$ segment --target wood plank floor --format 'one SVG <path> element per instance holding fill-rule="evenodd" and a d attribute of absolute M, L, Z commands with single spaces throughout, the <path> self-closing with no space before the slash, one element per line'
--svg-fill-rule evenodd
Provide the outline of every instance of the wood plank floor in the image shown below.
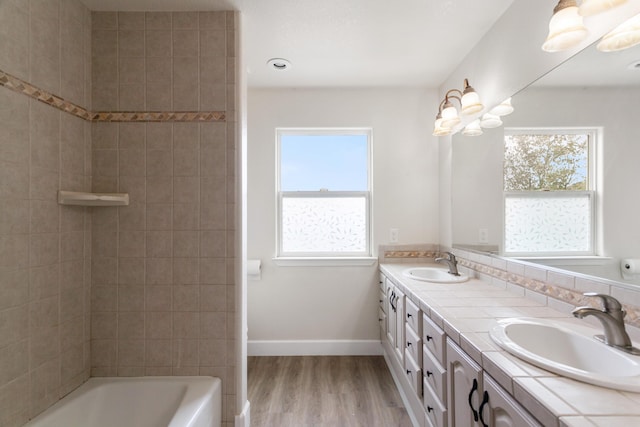
<path fill-rule="evenodd" d="M 351 426 L 374 427 L 411 427 L 411 422 L 385 362 L 382 356 L 278 356 L 274 357 L 248 357 L 248 395 L 251 406 L 251 427 L 347 427 Z"/>

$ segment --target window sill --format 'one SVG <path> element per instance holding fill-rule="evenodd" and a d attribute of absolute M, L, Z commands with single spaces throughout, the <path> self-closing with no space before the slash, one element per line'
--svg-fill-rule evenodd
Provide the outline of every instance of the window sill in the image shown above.
<path fill-rule="evenodd" d="M 277 266 L 286 267 L 317 266 L 368 266 L 373 265 L 377 262 L 378 258 L 374 257 L 276 257 L 272 259 Z"/>

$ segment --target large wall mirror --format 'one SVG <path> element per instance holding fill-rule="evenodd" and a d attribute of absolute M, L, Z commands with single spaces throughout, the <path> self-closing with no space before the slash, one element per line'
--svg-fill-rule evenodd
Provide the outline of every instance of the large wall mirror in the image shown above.
<path fill-rule="evenodd" d="M 595 145 L 591 155 L 594 175 L 590 175 L 595 191 L 592 198 L 595 228 L 587 232 L 593 232 L 594 256 L 548 256 L 526 257 L 526 261 L 541 263 L 568 270 L 630 284 L 640 284 L 640 277 L 622 277 L 620 265 L 621 259 L 640 259 L 640 45 L 614 54 L 598 52 L 594 46 L 590 46 L 526 88 L 513 97 L 514 113 L 503 118 L 503 127 L 485 130 L 482 136 L 469 137 L 458 134 L 453 137 L 452 186 L 453 246 L 489 252 L 501 256 L 505 255 L 505 198 L 504 183 L 505 135 L 528 129 L 595 129 Z M 561 234 L 566 230 L 560 227 L 556 233 Z"/>

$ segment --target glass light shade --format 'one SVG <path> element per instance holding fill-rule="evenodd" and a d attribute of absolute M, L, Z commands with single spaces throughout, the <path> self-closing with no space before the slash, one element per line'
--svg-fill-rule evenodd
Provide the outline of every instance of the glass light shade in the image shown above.
<path fill-rule="evenodd" d="M 462 132 L 463 135 L 468 136 L 478 136 L 483 134 L 483 132 L 480 126 L 480 121 L 476 119 L 467 125 Z"/>
<path fill-rule="evenodd" d="M 631 47 L 640 43 L 640 14 L 635 16 L 624 22 L 605 35 L 597 45 L 597 50 L 604 52 L 609 52 L 622 50 Z"/>
<path fill-rule="evenodd" d="M 604 11 L 624 3 L 628 0 L 583 0 L 578 10 L 579 14 L 583 16 L 588 16 L 600 13 Z"/>
<path fill-rule="evenodd" d="M 492 128 L 496 128 L 502 125 L 502 122 L 499 116 L 489 113 L 485 113 L 480 121 L 480 126 L 487 129 Z"/>
<path fill-rule="evenodd" d="M 434 127 L 433 136 L 444 136 L 448 135 L 452 133 L 452 129 L 451 128 L 443 127 L 442 124 L 442 118 L 438 118 L 435 120 Z"/>
<path fill-rule="evenodd" d="M 504 116 L 510 114 L 514 111 L 514 109 L 511 103 L 511 97 L 509 97 L 500 104 L 496 106 L 488 112 L 492 114 L 499 116 Z"/>
<path fill-rule="evenodd" d="M 549 23 L 549 33 L 547 38 L 542 47 L 543 50 L 549 52 L 555 52 L 568 49 L 578 44 L 587 37 L 588 31 L 583 24 L 583 18 L 579 15 L 577 6 L 569 6 L 555 12 Z"/>
<path fill-rule="evenodd" d="M 472 89 L 469 91 L 465 91 L 465 92 L 461 99 L 461 108 L 462 114 L 469 115 L 477 113 L 481 111 L 484 107 L 480 100 L 479 96 L 476 91 Z"/>
<path fill-rule="evenodd" d="M 457 112 L 456 108 L 450 105 L 443 109 L 442 113 L 442 118 L 441 127 L 452 128 L 461 122 Z"/>

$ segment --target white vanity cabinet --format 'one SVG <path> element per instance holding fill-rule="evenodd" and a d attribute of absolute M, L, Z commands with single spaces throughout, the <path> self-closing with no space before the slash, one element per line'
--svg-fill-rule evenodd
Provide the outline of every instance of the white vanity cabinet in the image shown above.
<path fill-rule="evenodd" d="M 465 352 L 451 340 L 447 338 L 447 361 L 449 396 L 449 422 L 451 427 L 542 427 L 510 394 L 499 385 Z"/>

